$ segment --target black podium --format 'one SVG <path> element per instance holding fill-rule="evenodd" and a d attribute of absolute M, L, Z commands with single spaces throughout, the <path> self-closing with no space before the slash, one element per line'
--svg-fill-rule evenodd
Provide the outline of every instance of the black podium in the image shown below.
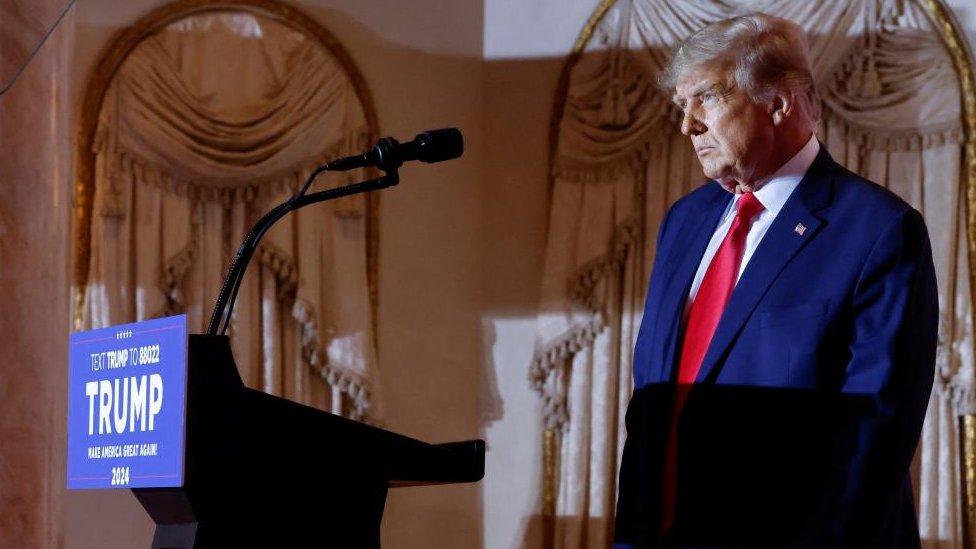
<path fill-rule="evenodd" d="M 483 478 L 485 444 L 480 440 L 432 445 L 244 387 L 225 336 L 189 335 L 184 487 L 178 488 L 132 490 L 157 525 L 152 547 L 321 547 L 366 548 L 380 546 L 380 525 L 389 486 L 473 482 Z"/>

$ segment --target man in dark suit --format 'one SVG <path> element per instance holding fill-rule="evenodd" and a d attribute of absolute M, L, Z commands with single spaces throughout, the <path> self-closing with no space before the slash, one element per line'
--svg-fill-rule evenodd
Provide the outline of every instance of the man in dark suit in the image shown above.
<path fill-rule="evenodd" d="M 920 546 L 909 473 L 933 382 L 938 310 L 936 280 L 926 228 L 919 213 L 893 194 L 836 164 L 813 134 L 821 116 L 802 30 L 790 21 L 759 14 L 714 23 L 689 38 L 678 49 L 662 79 L 683 114 L 681 132 L 689 136 L 709 182 L 674 204 L 661 224 L 654 267 L 634 359 L 634 393 L 626 415 L 627 435 L 620 472 L 615 541 L 619 547 L 724 547 L 895 548 Z"/>

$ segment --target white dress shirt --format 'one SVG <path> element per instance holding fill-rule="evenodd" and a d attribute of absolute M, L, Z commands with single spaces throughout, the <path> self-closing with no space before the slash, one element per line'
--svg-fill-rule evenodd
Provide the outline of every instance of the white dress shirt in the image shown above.
<path fill-rule="evenodd" d="M 815 135 L 813 134 L 801 150 L 775 172 L 764 182 L 757 184 L 758 189 L 753 194 L 765 208 L 754 217 L 746 238 L 745 247 L 737 275 L 737 282 L 764 235 L 819 153 L 820 145 Z M 710 240 L 700 263 L 690 290 L 687 303 L 689 306 L 696 296 L 709 265 L 729 230 L 734 219 L 740 194 L 734 194 Z"/>

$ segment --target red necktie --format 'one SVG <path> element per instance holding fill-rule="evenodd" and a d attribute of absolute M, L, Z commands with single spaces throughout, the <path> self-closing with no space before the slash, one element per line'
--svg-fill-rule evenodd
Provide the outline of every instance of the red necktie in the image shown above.
<path fill-rule="evenodd" d="M 685 329 L 678 371 L 678 382 L 665 454 L 662 499 L 662 534 L 672 526 L 677 496 L 677 430 L 678 418 L 690 388 L 694 384 L 711 340 L 729 298 L 735 285 L 752 218 L 763 210 L 763 206 L 751 192 L 741 194 L 737 204 L 737 213 L 728 232 L 710 263 L 691 307 Z"/>

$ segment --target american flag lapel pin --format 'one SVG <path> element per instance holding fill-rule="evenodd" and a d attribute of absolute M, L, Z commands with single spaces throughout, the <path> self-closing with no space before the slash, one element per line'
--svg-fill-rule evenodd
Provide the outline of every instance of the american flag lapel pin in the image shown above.
<path fill-rule="evenodd" d="M 798 235 L 802 236 L 807 228 L 801 223 L 797 223 L 797 224 L 794 230 Z"/>

